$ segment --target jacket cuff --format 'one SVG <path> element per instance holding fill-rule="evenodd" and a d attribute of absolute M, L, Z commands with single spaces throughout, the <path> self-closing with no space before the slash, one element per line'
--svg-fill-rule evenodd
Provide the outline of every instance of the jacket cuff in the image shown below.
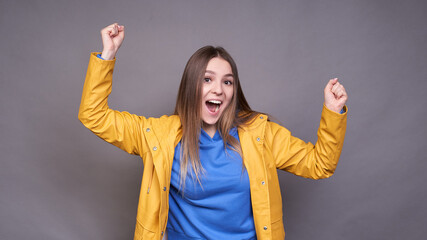
<path fill-rule="evenodd" d="M 115 63 L 116 58 L 115 58 L 111 60 L 106 60 L 102 58 L 101 59 L 101 54 L 103 53 L 99 52 L 92 52 L 90 55 L 90 61 L 95 60 L 99 62 L 111 63 Z"/>
<path fill-rule="evenodd" d="M 340 113 L 338 113 L 329 109 L 323 104 L 323 108 L 322 113 L 333 118 L 338 118 L 336 119 L 345 118 L 347 117 L 348 110 L 348 107 L 346 106 L 344 106 Z"/>

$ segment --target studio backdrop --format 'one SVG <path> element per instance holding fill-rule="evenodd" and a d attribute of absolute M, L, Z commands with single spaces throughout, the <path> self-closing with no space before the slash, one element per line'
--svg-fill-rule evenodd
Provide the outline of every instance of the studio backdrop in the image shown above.
<path fill-rule="evenodd" d="M 59 239 L 64 240 L 87 239 L 133 239 L 143 166 L 141 158 L 128 154 L 98 138 L 82 125 L 77 117 L 90 52 L 102 50 L 100 30 L 115 21 L 126 26 L 126 38 L 117 56 L 112 93 L 108 101 L 111 108 L 149 117 L 156 117 L 173 112 L 180 79 L 186 62 L 193 52 L 205 45 L 223 46 L 234 58 L 237 64 L 243 90 L 252 109 L 269 114 L 299 138 L 315 143 L 323 101 L 323 89 L 330 78 L 338 77 L 348 92 L 348 126 L 343 151 L 336 172 L 331 178 L 317 181 L 301 178 L 279 170 L 286 240 L 424 239 L 427 234 L 426 183 L 427 115 L 427 50 L 427 1 L 311 0 L 263 1 L 245 0 L 112 1 L 108 0 L 74 1 L 54 0 L 0 0 L 0 239 Z"/>

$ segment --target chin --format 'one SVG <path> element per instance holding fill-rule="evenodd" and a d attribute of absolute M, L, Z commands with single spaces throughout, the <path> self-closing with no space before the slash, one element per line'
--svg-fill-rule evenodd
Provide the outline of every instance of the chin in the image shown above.
<path fill-rule="evenodd" d="M 218 119 L 208 119 L 204 118 L 206 119 L 201 119 L 203 120 L 203 124 L 206 125 L 213 126 L 211 125 L 216 125 L 218 121 Z"/>

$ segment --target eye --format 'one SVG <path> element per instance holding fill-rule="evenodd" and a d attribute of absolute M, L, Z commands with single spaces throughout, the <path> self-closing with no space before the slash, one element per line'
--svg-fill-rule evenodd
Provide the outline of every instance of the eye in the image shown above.
<path fill-rule="evenodd" d="M 227 80 L 223 82 L 227 85 L 231 85 L 234 83 L 232 81 L 228 80 Z"/>
<path fill-rule="evenodd" d="M 207 77 L 205 77 L 204 80 L 206 82 L 211 82 L 212 81 L 211 78 Z"/>

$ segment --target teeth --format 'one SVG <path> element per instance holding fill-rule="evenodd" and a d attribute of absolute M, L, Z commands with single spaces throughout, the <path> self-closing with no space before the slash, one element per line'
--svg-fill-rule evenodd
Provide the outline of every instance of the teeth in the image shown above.
<path fill-rule="evenodd" d="M 215 104 L 220 104 L 223 102 L 216 100 L 209 100 L 208 102 Z"/>
<path fill-rule="evenodd" d="M 219 105 L 216 105 L 215 113 L 216 112 L 217 112 L 219 108 Z"/>

